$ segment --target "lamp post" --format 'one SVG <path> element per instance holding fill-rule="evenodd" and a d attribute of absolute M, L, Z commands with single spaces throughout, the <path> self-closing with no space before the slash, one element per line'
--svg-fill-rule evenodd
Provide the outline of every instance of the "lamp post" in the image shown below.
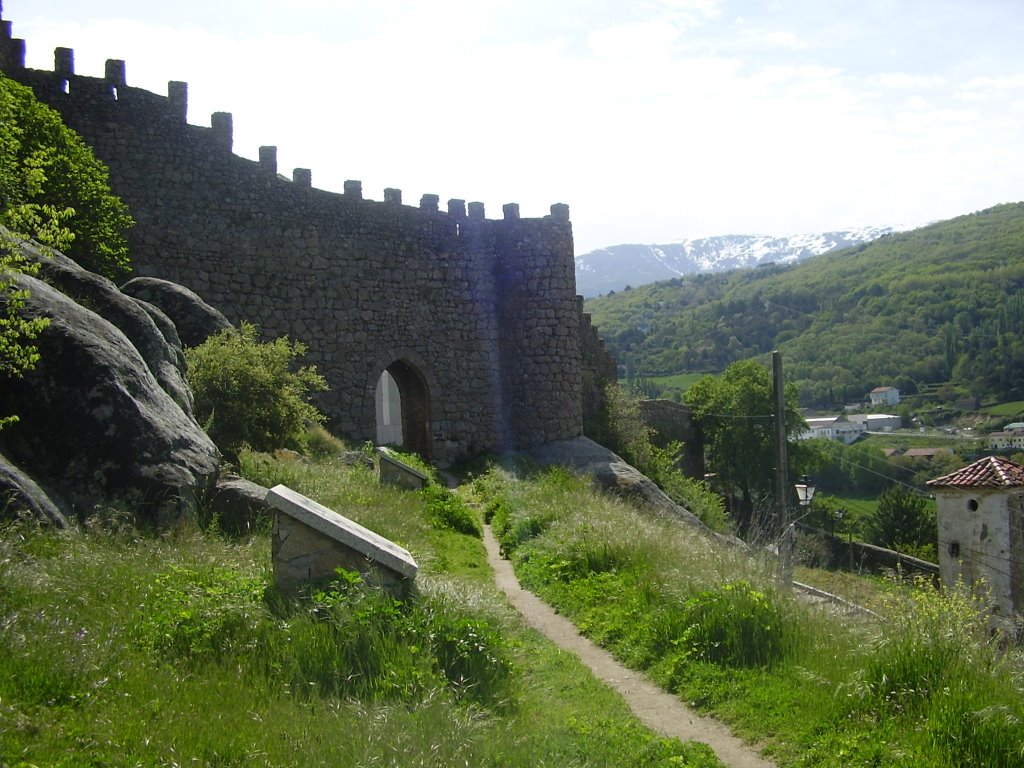
<path fill-rule="evenodd" d="M 847 550 L 848 553 L 849 569 L 852 573 L 853 569 L 852 534 L 852 528 L 848 527 L 847 531 L 848 535 Z M 841 528 L 847 511 L 841 507 L 835 512 L 835 518 L 839 523 Z"/>
<path fill-rule="evenodd" d="M 795 523 L 805 517 L 808 511 L 817 487 L 811 483 L 808 477 L 804 475 L 799 482 L 794 485 L 797 495 L 799 508 L 803 511 L 799 516 L 791 516 L 791 520 L 786 526 L 783 532 L 783 539 L 780 543 L 781 549 L 781 564 L 783 576 L 783 582 L 788 586 L 792 584 L 793 566 L 793 556 L 795 541 Z"/>
<path fill-rule="evenodd" d="M 816 491 L 816 486 L 811 483 L 807 475 L 803 475 L 800 482 L 795 484 L 799 506 L 804 509 L 805 513 L 809 507 Z"/>

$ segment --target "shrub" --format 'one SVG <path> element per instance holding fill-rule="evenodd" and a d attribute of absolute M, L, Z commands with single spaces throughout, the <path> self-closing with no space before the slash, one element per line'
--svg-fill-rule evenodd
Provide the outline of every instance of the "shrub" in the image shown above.
<path fill-rule="evenodd" d="M 639 397 L 614 382 L 607 387 L 605 395 L 607 404 L 608 432 L 611 448 L 657 484 L 671 499 L 691 512 L 712 530 L 723 533 L 732 532 L 722 499 L 702 481 L 686 476 L 678 465 L 684 445 L 675 440 L 663 448 L 652 443 L 656 431 L 643 421 L 639 403 Z"/>
<path fill-rule="evenodd" d="M 933 549 L 937 539 L 937 530 L 934 509 L 925 497 L 914 491 L 898 486 L 892 486 L 879 495 L 878 504 L 868 521 L 867 536 L 869 543 L 901 551 L 909 549 L 916 554 L 926 555 L 928 560 L 934 558 Z"/>
<path fill-rule="evenodd" d="M 478 538 L 482 538 L 482 532 L 480 524 L 474 512 L 458 495 L 447 489 L 431 483 L 422 492 L 426 501 L 428 517 L 435 527 L 451 530 Z"/>
<path fill-rule="evenodd" d="M 337 456 L 346 450 L 346 446 L 343 441 L 329 432 L 322 424 L 314 422 L 307 425 L 304 441 L 308 453 L 317 458 L 328 458 Z"/>
<path fill-rule="evenodd" d="M 723 499 L 708 487 L 704 481 L 689 477 L 683 473 L 678 464 L 683 448 L 682 443 L 672 442 L 665 449 L 651 445 L 649 451 L 649 464 L 642 470 L 674 501 L 682 506 L 700 519 L 711 530 L 721 533 L 732 533 L 732 526 L 726 513 Z"/>
<path fill-rule="evenodd" d="M 5 233 L 0 233 L 0 376 L 18 376 L 33 369 L 39 358 L 38 349 L 30 343 L 50 323 L 48 318 L 27 319 L 21 316 L 20 312 L 28 295 L 27 291 L 21 290 L 16 286 L 14 277 L 18 273 L 34 274 L 38 269 L 38 265 L 30 264 L 18 255 Z M 0 414 L 0 430 L 6 424 L 17 421 L 17 416 Z"/>
<path fill-rule="evenodd" d="M 290 342 L 286 336 L 264 344 L 257 340 L 257 327 L 244 321 L 238 330 L 228 329 L 213 336 L 199 346 L 185 350 L 189 368 L 188 378 L 195 397 L 195 414 L 217 446 L 228 455 L 236 457 L 240 448 L 246 445 L 257 451 L 271 451 L 276 448 L 303 450 L 307 423 L 321 423 L 325 418 L 309 401 L 311 391 L 327 390 L 326 382 L 312 365 L 293 370 L 293 361 L 305 353 L 305 347 L 300 341 Z"/>
<path fill-rule="evenodd" d="M 771 665 L 784 659 L 792 647 L 792 628 L 781 610 L 779 601 L 769 592 L 758 590 L 745 580 L 738 580 L 720 587 L 701 592 L 685 602 L 686 628 L 678 643 L 682 650 L 697 659 L 727 666 L 748 667 Z"/>

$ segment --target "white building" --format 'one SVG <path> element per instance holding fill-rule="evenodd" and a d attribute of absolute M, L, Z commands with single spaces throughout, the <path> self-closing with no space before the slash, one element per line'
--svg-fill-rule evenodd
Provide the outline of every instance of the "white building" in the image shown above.
<path fill-rule="evenodd" d="M 887 406 L 900 404 L 900 394 L 898 388 L 888 386 L 874 388 L 869 394 L 870 401 L 872 406 Z"/>
<path fill-rule="evenodd" d="M 1024 429 L 1017 429 L 1009 431 L 1002 431 L 990 433 L 987 437 L 987 445 L 990 450 L 997 451 L 1004 451 L 1008 450 L 1019 451 L 1024 451 Z"/>
<path fill-rule="evenodd" d="M 980 587 L 990 595 L 994 616 L 1008 618 L 1024 612 L 1024 540 L 1020 534 L 1024 525 L 1024 467 L 1001 457 L 985 457 L 964 468 L 928 482 L 937 499 L 938 549 L 941 580 L 948 589 L 961 582 L 970 587 Z"/>
<path fill-rule="evenodd" d="M 900 416 L 888 414 L 858 414 L 849 416 L 849 420 L 862 425 L 864 430 L 868 432 L 891 432 L 899 429 L 902 425 L 902 420 Z"/>
<path fill-rule="evenodd" d="M 822 438 L 840 441 L 846 444 L 854 443 L 865 431 L 863 425 L 853 422 L 843 415 L 836 416 L 805 419 L 809 429 L 799 437 L 802 439 Z"/>

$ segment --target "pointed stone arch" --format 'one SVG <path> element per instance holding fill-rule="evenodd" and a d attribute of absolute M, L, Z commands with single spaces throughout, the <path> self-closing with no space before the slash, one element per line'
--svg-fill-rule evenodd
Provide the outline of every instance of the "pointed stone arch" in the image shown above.
<path fill-rule="evenodd" d="M 409 351 L 384 354 L 378 359 L 368 391 L 372 393 L 374 420 L 377 430 L 378 442 L 389 442 L 415 452 L 430 462 L 434 453 L 434 434 L 438 421 L 440 390 L 438 383 L 429 366 L 418 354 Z"/>

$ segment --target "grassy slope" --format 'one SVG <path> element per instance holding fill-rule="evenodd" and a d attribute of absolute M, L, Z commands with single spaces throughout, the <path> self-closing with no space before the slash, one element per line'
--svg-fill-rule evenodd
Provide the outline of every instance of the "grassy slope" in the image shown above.
<path fill-rule="evenodd" d="M 379 487 L 369 472 L 335 466 L 306 466 L 257 457 L 248 460 L 248 473 L 268 485 L 282 481 L 410 548 L 421 565 L 422 614 L 434 634 L 448 633 L 457 658 L 480 679 L 454 684 L 417 659 L 435 653 L 436 640 L 422 630 L 401 644 L 387 630 L 409 626 L 391 607 L 368 600 L 332 607 L 323 599 L 316 618 L 306 608 L 264 602 L 262 589 L 270 583 L 268 532 L 234 540 L 186 529 L 162 537 L 140 536 L 131 526 L 99 525 L 86 534 L 53 534 L 14 524 L 3 529 L 0 543 L 0 766 L 99 766 L 172 765 L 227 766 L 456 766 L 716 766 L 706 748 L 661 740 L 640 726 L 616 694 L 594 680 L 578 662 L 524 627 L 495 591 L 479 539 L 431 526 L 421 495 Z M 377 685 L 362 686 L 343 670 L 318 669 L 313 662 L 336 662 L 335 648 L 315 647 L 326 636 L 334 645 L 366 642 L 355 649 L 359 661 L 390 653 Z M 478 663 L 492 654 L 509 678 L 491 675 Z M 466 642 L 476 636 L 481 653 Z"/>
<path fill-rule="evenodd" d="M 164 537 L 139 537 L 131 527 L 101 526 L 84 535 L 54 535 L 15 525 L 4 530 L 0 548 L 0 765 L 290 765 L 712 766 L 707 750 L 655 738 L 636 723 L 617 696 L 591 678 L 576 661 L 526 629 L 495 593 L 478 539 L 432 526 L 421 495 L 379 487 L 367 471 L 259 460 L 248 467 L 263 484 L 286 483 L 410 547 L 422 567 L 415 626 L 432 630 L 408 635 L 403 612 L 370 601 L 318 600 L 316 612 L 263 602 L 262 589 L 269 581 L 266 533 L 235 541 L 186 530 Z M 1017 653 L 999 653 L 967 600 L 945 598 L 924 590 L 833 581 L 832 590 L 859 589 L 888 620 L 841 617 L 794 602 L 777 586 L 771 562 L 722 548 L 671 521 L 644 516 L 561 472 L 518 482 L 494 471 L 464 489 L 485 506 L 524 583 L 569 616 L 590 636 L 691 703 L 728 720 L 740 734 L 765 745 L 781 766 L 1019 766 L 1024 745 L 1021 661 Z M 308 660 L 325 652 L 309 642 L 330 629 L 334 644 L 350 645 L 360 627 L 377 631 L 341 669 L 317 669 Z M 455 641 L 476 638 L 463 658 L 470 686 L 432 672 L 437 633 Z M 380 678 L 373 686 L 351 679 L 353 665 Z M 390 655 L 375 673 L 369 663 L 383 649 Z"/>
<path fill-rule="evenodd" d="M 1005 328 L 1008 310 L 1016 311 L 1024 281 L 1024 204 L 1011 204 L 882 239 L 874 243 L 817 257 L 790 268 L 768 268 L 675 279 L 588 301 L 586 307 L 614 355 L 634 373 L 649 376 L 701 370 L 721 370 L 735 360 L 758 356 L 778 347 L 786 356 L 789 379 L 800 383 L 808 405 L 830 395 L 838 400 L 863 397 L 870 388 L 906 375 L 920 383 L 941 383 L 949 377 L 948 355 L 977 354 L 979 345 L 993 350 L 1001 328 Z M 954 371 L 965 383 L 984 373 L 966 366 Z M 947 342 L 957 345 L 953 354 L 946 349 Z"/>
<path fill-rule="evenodd" d="M 667 521 L 653 520 L 606 498 L 577 503 L 586 490 L 576 480 L 555 472 L 529 484 L 493 479 L 488 494 L 504 500 L 494 506 L 494 526 L 522 581 L 622 660 L 648 672 L 655 680 L 695 705 L 728 720 L 739 733 L 765 744 L 781 766 L 824 767 L 1019 766 L 1024 755 L 1024 709 L 1019 694 L 1024 668 L 1019 653 L 1001 653 L 975 611 L 980 605 L 963 596 L 942 596 L 930 588 L 834 579 L 827 586 L 882 611 L 885 621 L 836 614 L 795 601 L 776 584 L 774 565 L 720 548 Z"/>

